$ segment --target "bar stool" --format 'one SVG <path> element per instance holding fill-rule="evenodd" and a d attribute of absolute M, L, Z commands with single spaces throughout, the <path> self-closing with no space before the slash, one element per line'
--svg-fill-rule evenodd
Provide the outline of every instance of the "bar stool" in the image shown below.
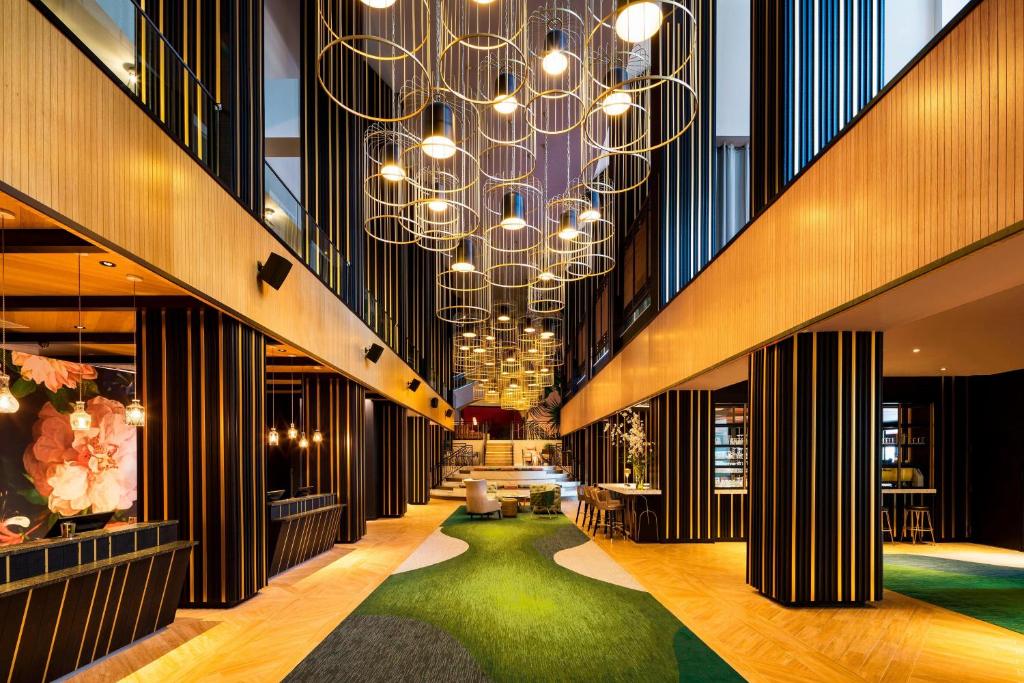
<path fill-rule="evenodd" d="M 589 505 L 589 502 L 586 497 L 585 492 L 586 486 L 581 484 L 577 488 L 577 498 L 578 504 L 575 522 L 579 525 L 579 522 L 581 511 L 585 513 Z M 586 519 L 586 515 L 584 513 L 584 519 Z"/>
<path fill-rule="evenodd" d="M 584 518 L 584 530 L 589 533 L 593 529 L 596 522 L 600 515 L 600 511 L 597 509 L 594 495 L 595 487 L 591 486 L 584 486 L 584 499 L 586 503 L 586 508 Z"/>
<path fill-rule="evenodd" d="M 929 533 L 931 540 L 931 544 L 935 543 L 934 531 L 930 514 L 930 508 L 926 506 L 913 506 L 909 507 L 911 543 L 924 542 L 924 533 Z"/>
<path fill-rule="evenodd" d="M 609 540 L 614 541 L 614 530 L 618 529 L 621 535 L 625 538 L 625 533 L 620 514 L 625 510 L 622 501 L 613 499 L 610 491 L 599 491 L 596 495 L 596 505 L 599 511 L 604 513 L 604 523 L 598 525 L 598 529 L 604 528 L 606 536 Z"/>
<path fill-rule="evenodd" d="M 890 542 L 895 542 L 894 532 L 890 515 L 887 507 L 881 507 L 881 520 L 883 539 L 883 544 L 885 541 L 885 534 L 888 533 Z"/>

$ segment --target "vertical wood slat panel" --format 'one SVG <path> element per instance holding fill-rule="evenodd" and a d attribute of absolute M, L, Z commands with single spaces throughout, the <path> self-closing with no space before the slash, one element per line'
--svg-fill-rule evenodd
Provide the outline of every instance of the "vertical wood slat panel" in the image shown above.
<path fill-rule="evenodd" d="M 802 333 L 752 353 L 750 361 L 750 531 L 748 543 L 747 582 L 769 598 L 788 604 L 861 602 L 881 599 L 881 541 L 879 519 L 881 505 L 880 448 L 882 335 L 874 332 Z"/>
<path fill-rule="evenodd" d="M 365 446 L 363 404 L 365 389 L 358 384 L 342 376 L 323 373 L 302 376 L 305 415 L 302 428 L 309 437 L 317 427 L 322 431 L 323 442 L 319 444 L 310 443 L 309 449 L 301 457 L 306 475 L 303 484 L 313 486 L 317 493 L 336 493 L 338 503 L 345 505 L 340 515 L 335 535 L 335 542 L 354 543 L 365 534 L 366 515 L 365 504 L 365 478 L 363 454 Z"/>
<path fill-rule="evenodd" d="M 262 334 L 213 309 L 196 304 L 180 308 L 141 309 L 136 317 L 144 342 L 140 350 L 143 378 L 141 399 L 149 410 L 145 429 L 139 510 L 143 520 L 178 519 L 182 537 L 200 542 L 189 559 L 187 589 L 181 603 L 189 605 L 227 606 L 250 597 L 267 584 L 265 534 L 265 482 L 264 415 L 265 339 Z M 182 428 L 189 423 L 200 426 L 190 432 Z"/>
<path fill-rule="evenodd" d="M 659 395 L 651 400 L 650 438 L 654 443 L 652 485 L 662 491 L 661 528 L 662 540 L 666 542 L 709 542 L 715 540 L 715 530 L 712 523 L 713 487 L 713 450 L 714 414 L 712 392 L 707 390 L 695 391 L 672 390 Z"/>

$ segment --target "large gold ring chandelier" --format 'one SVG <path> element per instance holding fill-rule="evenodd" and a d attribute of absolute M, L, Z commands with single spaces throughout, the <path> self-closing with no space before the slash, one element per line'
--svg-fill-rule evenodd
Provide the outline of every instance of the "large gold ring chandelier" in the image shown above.
<path fill-rule="evenodd" d="M 525 0 L 318 0 L 318 79 L 326 95 L 346 111 L 371 122 L 363 139 L 363 226 L 369 236 L 394 245 L 413 244 L 435 252 L 435 314 L 456 326 L 452 339 L 455 368 L 473 382 L 475 399 L 517 410 L 528 410 L 554 383 L 555 370 L 563 363 L 562 313 L 570 283 L 611 272 L 617 253 L 616 198 L 629 198 L 651 178 L 652 153 L 681 138 L 692 126 L 697 116 L 697 22 L 688 0 L 553 0 L 532 11 Z"/>

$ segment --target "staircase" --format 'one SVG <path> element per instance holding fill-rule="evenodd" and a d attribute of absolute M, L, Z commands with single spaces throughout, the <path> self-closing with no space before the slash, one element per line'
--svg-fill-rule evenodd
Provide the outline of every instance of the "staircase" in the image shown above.
<path fill-rule="evenodd" d="M 486 448 L 484 460 L 485 465 L 491 467 L 510 467 L 514 465 L 514 449 L 512 441 L 500 440 L 489 440 L 486 444 Z"/>
<path fill-rule="evenodd" d="M 486 466 L 466 466 L 451 472 L 441 483 L 440 487 L 431 490 L 431 496 L 435 498 L 454 499 L 465 499 L 466 494 L 463 479 L 484 479 L 497 486 L 498 495 L 528 495 L 530 484 L 558 483 L 561 487 L 562 498 L 576 498 L 578 482 L 571 480 L 569 475 L 559 467 L 551 466 Z"/>

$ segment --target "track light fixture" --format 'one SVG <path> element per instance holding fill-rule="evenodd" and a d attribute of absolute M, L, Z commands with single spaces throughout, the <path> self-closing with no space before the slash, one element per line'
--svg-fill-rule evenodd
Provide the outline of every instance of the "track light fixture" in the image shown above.
<path fill-rule="evenodd" d="M 370 346 L 364 349 L 364 355 L 366 359 L 375 364 L 378 362 L 384 350 L 384 347 L 373 342 Z"/>
<path fill-rule="evenodd" d="M 417 391 L 421 384 L 421 380 L 417 379 L 412 379 L 414 380 L 409 381 L 407 385 L 410 391 L 415 392 Z"/>

